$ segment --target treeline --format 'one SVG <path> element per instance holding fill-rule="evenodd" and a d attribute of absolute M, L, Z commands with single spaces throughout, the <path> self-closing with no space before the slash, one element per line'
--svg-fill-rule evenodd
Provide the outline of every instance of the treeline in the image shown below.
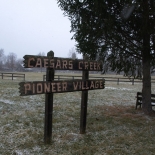
<path fill-rule="evenodd" d="M 21 72 L 24 71 L 29 71 L 32 69 L 25 69 L 23 66 L 23 60 L 25 59 L 19 58 L 17 58 L 17 54 L 12 52 L 12 53 L 7 54 L 9 55 L 5 55 L 4 49 L 0 49 L 0 71 L 12 71 L 10 72 L 17 71 Z M 46 54 L 44 52 L 40 52 L 39 54 L 38 52 L 38 55 L 43 56 Z M 36 70 L 38 71 L 37 68 Z M 34 70 L 35 72 L 35 69 Z M 41 70 L 42 72 L 42 69 Z"/>
<path fill-rule="evenodd" d="M 19 58 L 18 59 L 16 53 L 12 53 L 14 52 L 7 54 L 9 55 L 5 55 L 4 49 L 0 49 L 0 71 L 5 71 L 10 72 L 8 71 L 12 72 L 16 71 L 20 72 L 25 71 L 34 71 L 38 72 L 38 71 L 42 72 L 47 70 L 44 68 L 32 68 L 34 69 L 28 68 L 24 68 L 23 65 L 23 60 L 25 59 Z M 77 56 L 77 54 L 74 48 L 73 48 L 70 50 L 69 51 L 68 57 L 75 59 L 79 58 Z M 36 55 L 42 56 L 46 56 L 47 55 L 43 52 L 40 52 Z"/>
<path fill-rule="evenodd" d="M 19 58 L 21 59 L 18 59 L 16 54 L 12 52 L 13 53 L 10 53 L 7 55 L 6 56 L 3 49 L 0 49 L 0 71 L 22 71 L 25 69 L 22 67 L 23 59 Z"/>

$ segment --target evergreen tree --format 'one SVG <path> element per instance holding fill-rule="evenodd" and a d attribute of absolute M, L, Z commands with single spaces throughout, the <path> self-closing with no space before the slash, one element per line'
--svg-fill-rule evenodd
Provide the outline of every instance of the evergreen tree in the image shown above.
<path fill-rule="evenodd" d="M 58 4 L 60 8 L 64 11 L 64 15 L 68 16 L 71 22 L 71 32 L 74 32 L 73 39 L 75 39 L 77 43 L 77 50 L 85 55 L 87 55 L 92 59 L 98 58 L 102 60 L 104 65 L 103 72 L 110 70 L 114 71 L 118 73 L 123 71 L 126 76 L 142 77 L 143 79 L 142 96 L 143 94 L 143 102 L 142 106 L 145 113 L 150 114 L 152 113 L 151 98 L 151 68 L 153 68 L 155 64 L 155 0 L 118 0 L 114 1 L 106 0 L 58 0 Z"/>

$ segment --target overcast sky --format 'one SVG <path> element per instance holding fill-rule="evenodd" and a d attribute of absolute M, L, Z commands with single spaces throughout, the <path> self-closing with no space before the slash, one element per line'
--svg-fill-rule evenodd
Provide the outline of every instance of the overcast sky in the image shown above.
<path fill-rule="evenodd" d="M 46 55 L 48 51 L 53 50 L 56 57 L 68 57 L 69 50 L 75 47 L 75 41 L 70 39 L 74 33 L 70 33 L 70 22 L 68 18 L 64 17 L 63 13 L 58 6 L 56 0 L 0 0 L 0 48 L 4 49 L 4 54 L 7 55 L 10 53 L 16 53 L 18 58 L 23 58 L 24 55 L 36 55 L 40 52 L 45 52 Z"/>

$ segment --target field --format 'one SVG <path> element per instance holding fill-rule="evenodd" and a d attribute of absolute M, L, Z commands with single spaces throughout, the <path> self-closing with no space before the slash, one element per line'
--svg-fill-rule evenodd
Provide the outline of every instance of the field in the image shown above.
<path fill-rule="evenodd" d="M 52 143 L 49 145 L 44 145 L 44 126 L 45 100 L 44 95 L 20 96 L 18 91 L 20 79 L 11 80 L 9 79 L 0 79 L 0 151 L 0 155 L 85 155 L 134 155 L 153 155 L 155 151 L 155 118 L 153 117 L 144 115 L 140 109 L 135 110 L 136 97 L 136 92 L 141 90 L 143 84 L 139 83 L 133 85 L 130 83 L 120 83 L 118 86 L 116 82 L 105 82 L 105 89 L 89 91 L 88 100 L 88 109 L 86 134 L 79 134 L 80 116 L 81 92 L 54 94 L 53 128 L 52 137 Z M 37 81 L 43 79 L 43 73 L 30 73 L 26 72 L 26 81 Z M 152 86 L 152 93 L 155 93 L 155 83 Z"/>

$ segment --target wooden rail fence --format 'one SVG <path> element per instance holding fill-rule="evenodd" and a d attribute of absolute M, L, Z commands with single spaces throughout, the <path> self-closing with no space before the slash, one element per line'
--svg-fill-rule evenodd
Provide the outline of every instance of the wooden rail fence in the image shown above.
<path fill-rule="evenodd" d="M 12 79 L 13 80 L 16 78 L 22 78 L 25 82 L 25 74 L 15 73 L 0 73 L 0 77 L 2 77 L 2 79 L 5 79 L 5 77 L 8 77 Z"/>
<path fill-rule="evenodd" d="M 103 79 L 101 78 L 105 79 L 105 83 L 106 81 L 111 82 L 116 82 L 118 86 L 120 82 L 121 83 L 123 82 L 127 83 L 131 83 L 133 85 L 136 83 L 142 83 L 142 80 L 133 78 L 128 79 L 130 78 L 127 78 L 123 77 L 125 78 L 117 77 L 106 77 L 102 76 L 100 77 L 90 76 L 89 79 Z M 78 79 L 82 79 L 82 76 L 78 76 L 66 75 L 55 75 L 54 79 L 57 80 L 64 80 L 71 79 L 73 80 Z M 43 75 L 43 81 L 46 81 L 46 75 Z M 151 79 L 151 82 L 154 83 L 155 83 L 155 79 Z"/>

